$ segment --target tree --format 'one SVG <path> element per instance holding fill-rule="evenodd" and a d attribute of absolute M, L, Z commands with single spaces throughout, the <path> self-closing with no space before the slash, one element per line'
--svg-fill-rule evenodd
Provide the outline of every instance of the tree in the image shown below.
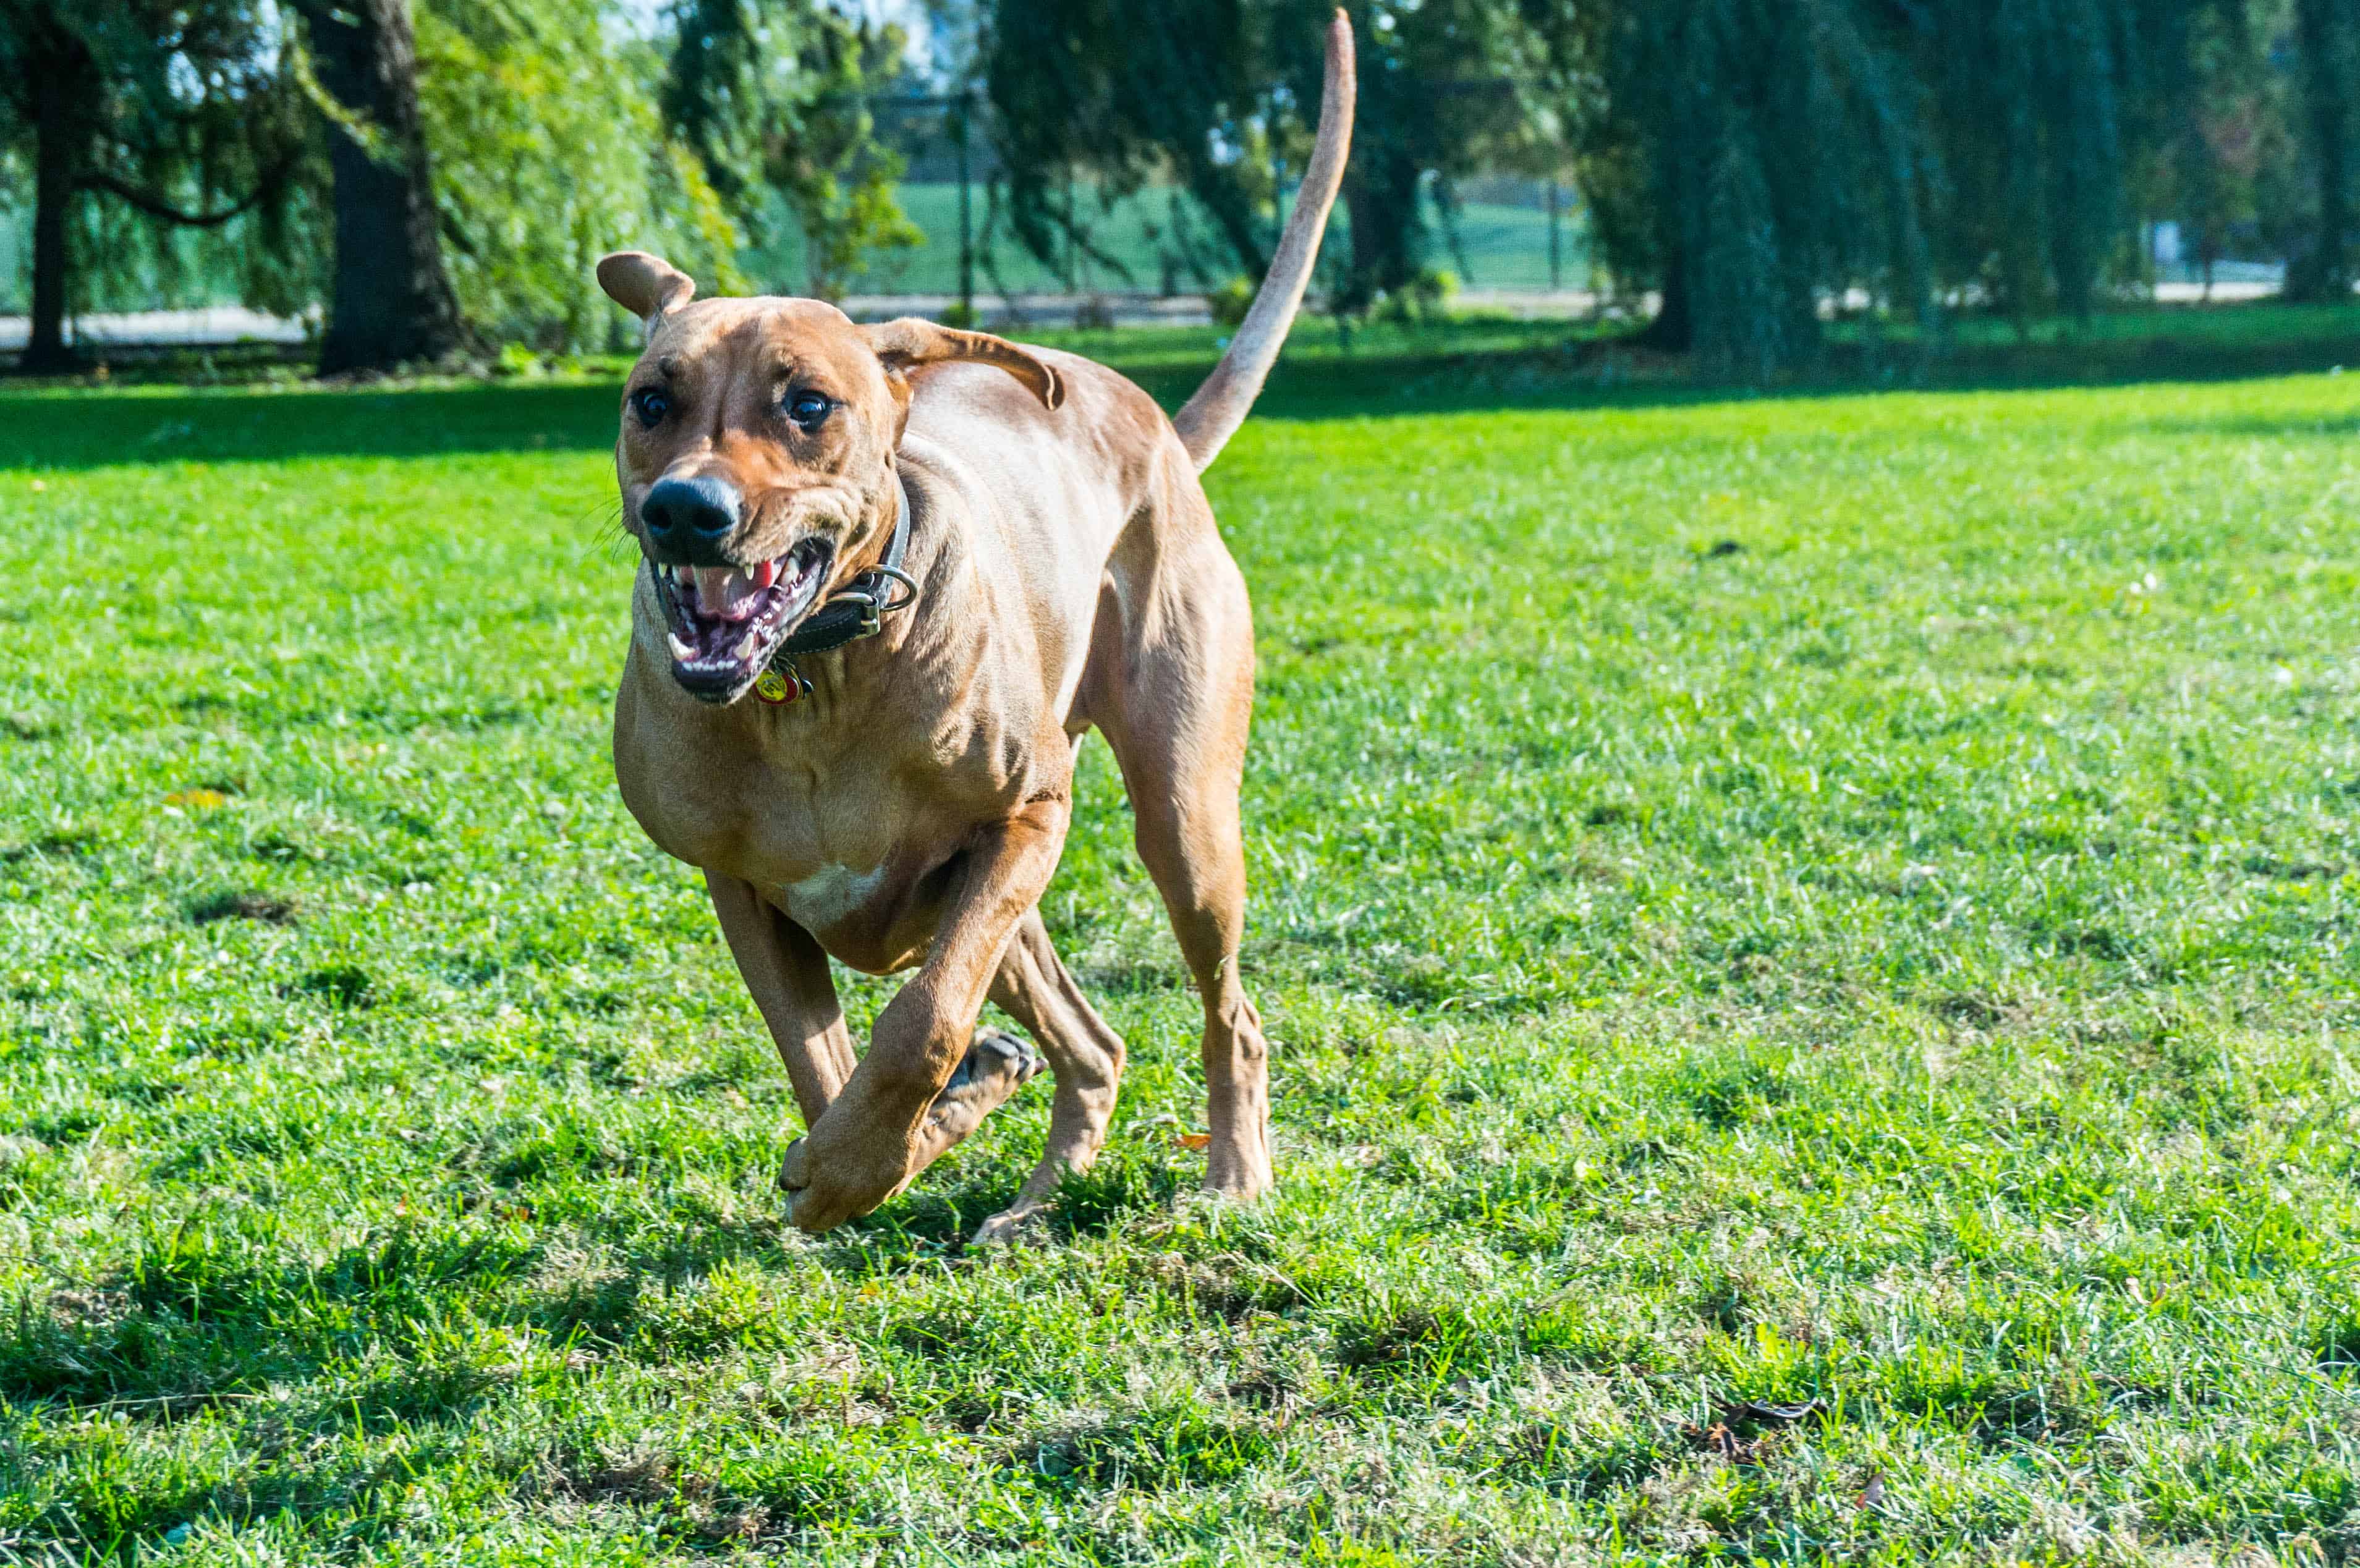
<path fill-rule="evenodd" d="M 35 194 L 31 334 L 18 368 L 43 374 L 74 368 L 80 358 L 64 341 L 64 321 L 86 261 L 72 244 L 77 210 L 85 196 L 138 214 L 151 233 L 216 226 L 282 205 L 291 197 L 301 141 L 299 101 L 281 66 L 269 15 L 248 0 L 0 0 L 0 136 L 31 144 Z"/>
<path fill-rule="evenodd" d="M 2309 244 L 2294 257 L 2288 279 L 2288 294 L 2299 298 L 2343 300 L 2350 299 L 2356 273 L 2352 236 L 2355 135 L 2360 135 L 2360 121 L 2352 109 L 2352 96 L 2360 91 L 2360 19 L 2354 16 L 2350 0 L 2296 0 L 2296 34 L 2300 60 L 2304 152 L 2315 184 L 2316 216 Z"/>
<path fill-rule="evenodd" d="M 581 0 L 418 0 L 420 119 L 432 166 L 439 233 L 461 316 L 479 341 L 552 352 L 606 345 L 617 315 L 585 280 L 599 255 L 633 245 L 659 250 L 724 288 L 738 285 L 732 261 L 741 238 L 737 217 L 706 182 L 692 152 L 666 131 L 657 103 L 664 52 L 660 40 L 637 39 Z"/>
<path fill-rule="evenodd" d="M 1429 0 L 1416 6 L 1353 0 L 1344 7 L 1352 19 L 1361 58 L 1353 153 L 1341 192 L 1351 254 L 1331 307 L 1353 312 L 1408 289 L 1426 275 L 1432 236 L 1425 211 L 1429 205 L 1447 220 L 1456 207 L 1455 182 L 1475 169 L 1532 162 L 1543 145 L 1555 141 L 1552 105 L 1535 91 L 1543 54 L 1514 6 L 1496 0 Z M 1320 39 L 1334 0 L 1283 0 L 1270 6 L 1264 46 L 1282 69 L 1290 108 L 1314 114 L 1319 100 Z"/>
<path fill-rule="evenodd" d="M 1662 292 L 1651 341 L 1762 376 L 1810 357 L 1819 345 L 1821 301 L 1857 283 L 1911 317 L 1924 311 L 1929 283 L 1915 86 L 1890 39 L 1841 0 L 1699 0 L 1683 6 L 1624 5 L 1602 25 L 1549 5 L 1534 6 L 1535 20 L 1561 62 L 1570 51 L 1604 101 L 1577 107 L 1579 171 L 1605 219 L 1597 230 L 1618 273 Z"/>
<path fill-rule="evenodd" d="M 420 113 L 415 36 L 407 0 L 290 0 L 305 21 L 333 174 L 333 248 L 320 368 L 323 374 L 393 367 L 410 362 L 437 360 L 462 346 L 464 333 L 457 301 L 442 262 L 431 163 Z"/>
<path fill-rule="evenodd" d="M 1902 319 L 1928 320 L 1942 297 L 1985 301 L 2022 317 L 2052 303 L 2083 315 L 2130 254 L 2129 172 L 2175 133 L 2191 16 L 2212 0 L 1524 0 L 1524 10 L 1571 92 L 1567 116 L 1596 232 L 1620 278 L 1663 293 L 1652 339 L 1760 376 L 1808 360 L 1819 348 L 1822 313 L 1855 288 Z"/>
<path fill-rule="evenodd" d="M 916 244 L 919 236 L 893 199 L 902 160 L 878 142 L 866 97 L 896 69 L 905 42 L 899 29 L 876 26 L 817 0 L 674 0 L 665 16 L 672 35 L 658 100 L 668 127 L 696 157 L 712 189 L 760 241 L 766 193 L 776 192 L 803 237 L 807 291 L 824 298 L 839 291 L 869 251 Z"/>
<path fill-rule="evenodd" d="M 1937 229 L 1944 279 L 2023 321 L 2051 304 L 2086 317 L 2111 267 L 2125 253 L 2133 220 L 2126 176 L 2146 151 L 2161 147 L 2192 111 L 2182 70 L 2195 4 L 2179 0 L 1944 0 L 1910 40 L 1918 71 L 1932 90 L 1931 131 L 1942 211 Z"/>
<path fill-rule="evenodd" d="M 1167 175 L 1186 189 L 1246 273 L 1262 273 L 1277 232 L 1275 162 L 1301 162 L 1319 100 L 1321 43 L 1333 0 L 1180 0 L 1148 7 L 1114 0 L 997 0 L 989 14 L 983 64 L 1012 224 L 1023 245 L 1046 261 L 1068 245 L 1087 245 L 1086 222 L 1070 199 L 1076 176 L 1116 196 Z M 1512 6 L 1498 0 L 1431 0 L 1413 7 L 1349 0 L 1360 64 L 1354 153 L 1343 191 L 1349 257 L 1333 304 L 1357 310 L 1414 283 L 1425 267 L 1426 191 L 1448 206 L 1451 180 L 1531 136 L 1538 108 L 1517 91 L 1532 76 L 1527 35 Z"/>

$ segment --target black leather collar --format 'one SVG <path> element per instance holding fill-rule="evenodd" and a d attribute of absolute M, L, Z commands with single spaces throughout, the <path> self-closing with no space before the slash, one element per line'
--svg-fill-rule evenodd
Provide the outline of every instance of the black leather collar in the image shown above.
<path fill-rule="evenodd" d="M 772 669 L 798 655 L 828 651 L 879 632 L 883 615 L 908 608 L 918 597 L 918 585 L 903 569 L 912 527 L 912 509 L 910 495 L 896 467 L 894 474 L 898 514 L 885 554 L 879 565 L 860 574 L 809 616 L 776 648 L 770 661 Z M 904 592 L 894 594 L 896 583 Z"/>

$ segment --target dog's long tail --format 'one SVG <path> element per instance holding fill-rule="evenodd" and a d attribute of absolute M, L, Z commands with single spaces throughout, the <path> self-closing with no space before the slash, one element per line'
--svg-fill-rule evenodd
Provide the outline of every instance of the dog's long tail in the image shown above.
<path fill-rule="evenodd" d="M 1275 256 L 1244 320 L 1215 370 L 1174 418 L 1174 423 L 1197 471 L 1207 468 L 1244 420 L 1279 354 L 1311 276 L 1326 222 L 1340 185 L 1349 146 L 1356 91 L 1353 41 L 1348 17 L 1338 9 L 1326 40 L 1324 88 L 1314 151 Z"/>

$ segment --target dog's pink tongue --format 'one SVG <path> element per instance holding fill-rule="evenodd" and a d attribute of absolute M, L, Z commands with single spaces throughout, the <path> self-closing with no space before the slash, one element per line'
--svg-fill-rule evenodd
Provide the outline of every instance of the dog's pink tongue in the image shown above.
<path fill-rule="evenodd" d="M 693 569 L 699 612 L 732 623 L 745 620 L 751 616 L 759 590 L 754 579 L 735 568 L 700 567 Z"/>

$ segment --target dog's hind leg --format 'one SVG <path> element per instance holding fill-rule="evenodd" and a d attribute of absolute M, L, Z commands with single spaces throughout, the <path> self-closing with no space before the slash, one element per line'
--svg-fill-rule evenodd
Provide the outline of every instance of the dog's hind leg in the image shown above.
<path fill-rule="evenodd" d="M 1010 944 L 990 989 L 990 999 L 1031 1033 L 1049 1057 L 1055 1084 L 1050 1131 L 1043 1156 L 1010 1207 L 986 1220 L 975 1238 L 978 1246 L 1007 1240 L 1053 1196 L 1065 1171 L 1085 1170 L 1095 1158 L 1106 1138 L 1125 1058 L 1124 1043 L 1096 1012 L 1057 955 L 1037 909 L 1027 913 Z"/>
<path fill-rule="evenodd" d="M 1157 886 L 1205 1010 L 1202 1056 L 1208 1097 L 1207 1190 L 1240 1199 L 1256 1197 L 1273 1183 L 1268 1123 L 1267 1047 L 1258 1012 L 1244 992 L 1237 965 L 1244 922 L 1245 876 L 1238 799 L 1251 706 L 1254 660 L 1250 605 L 1241 576 L 1219 539 L 1200 493 L 1174 496 L 1175 539 L 1135 527 L 1111 564 L 1123 583 L 1109 594 L 1120 617 L 1108 617 L 1104 602 L 1085 696 L 1088 712 L 1117 756 L 1134 813 L 1135 845 Z"/>

